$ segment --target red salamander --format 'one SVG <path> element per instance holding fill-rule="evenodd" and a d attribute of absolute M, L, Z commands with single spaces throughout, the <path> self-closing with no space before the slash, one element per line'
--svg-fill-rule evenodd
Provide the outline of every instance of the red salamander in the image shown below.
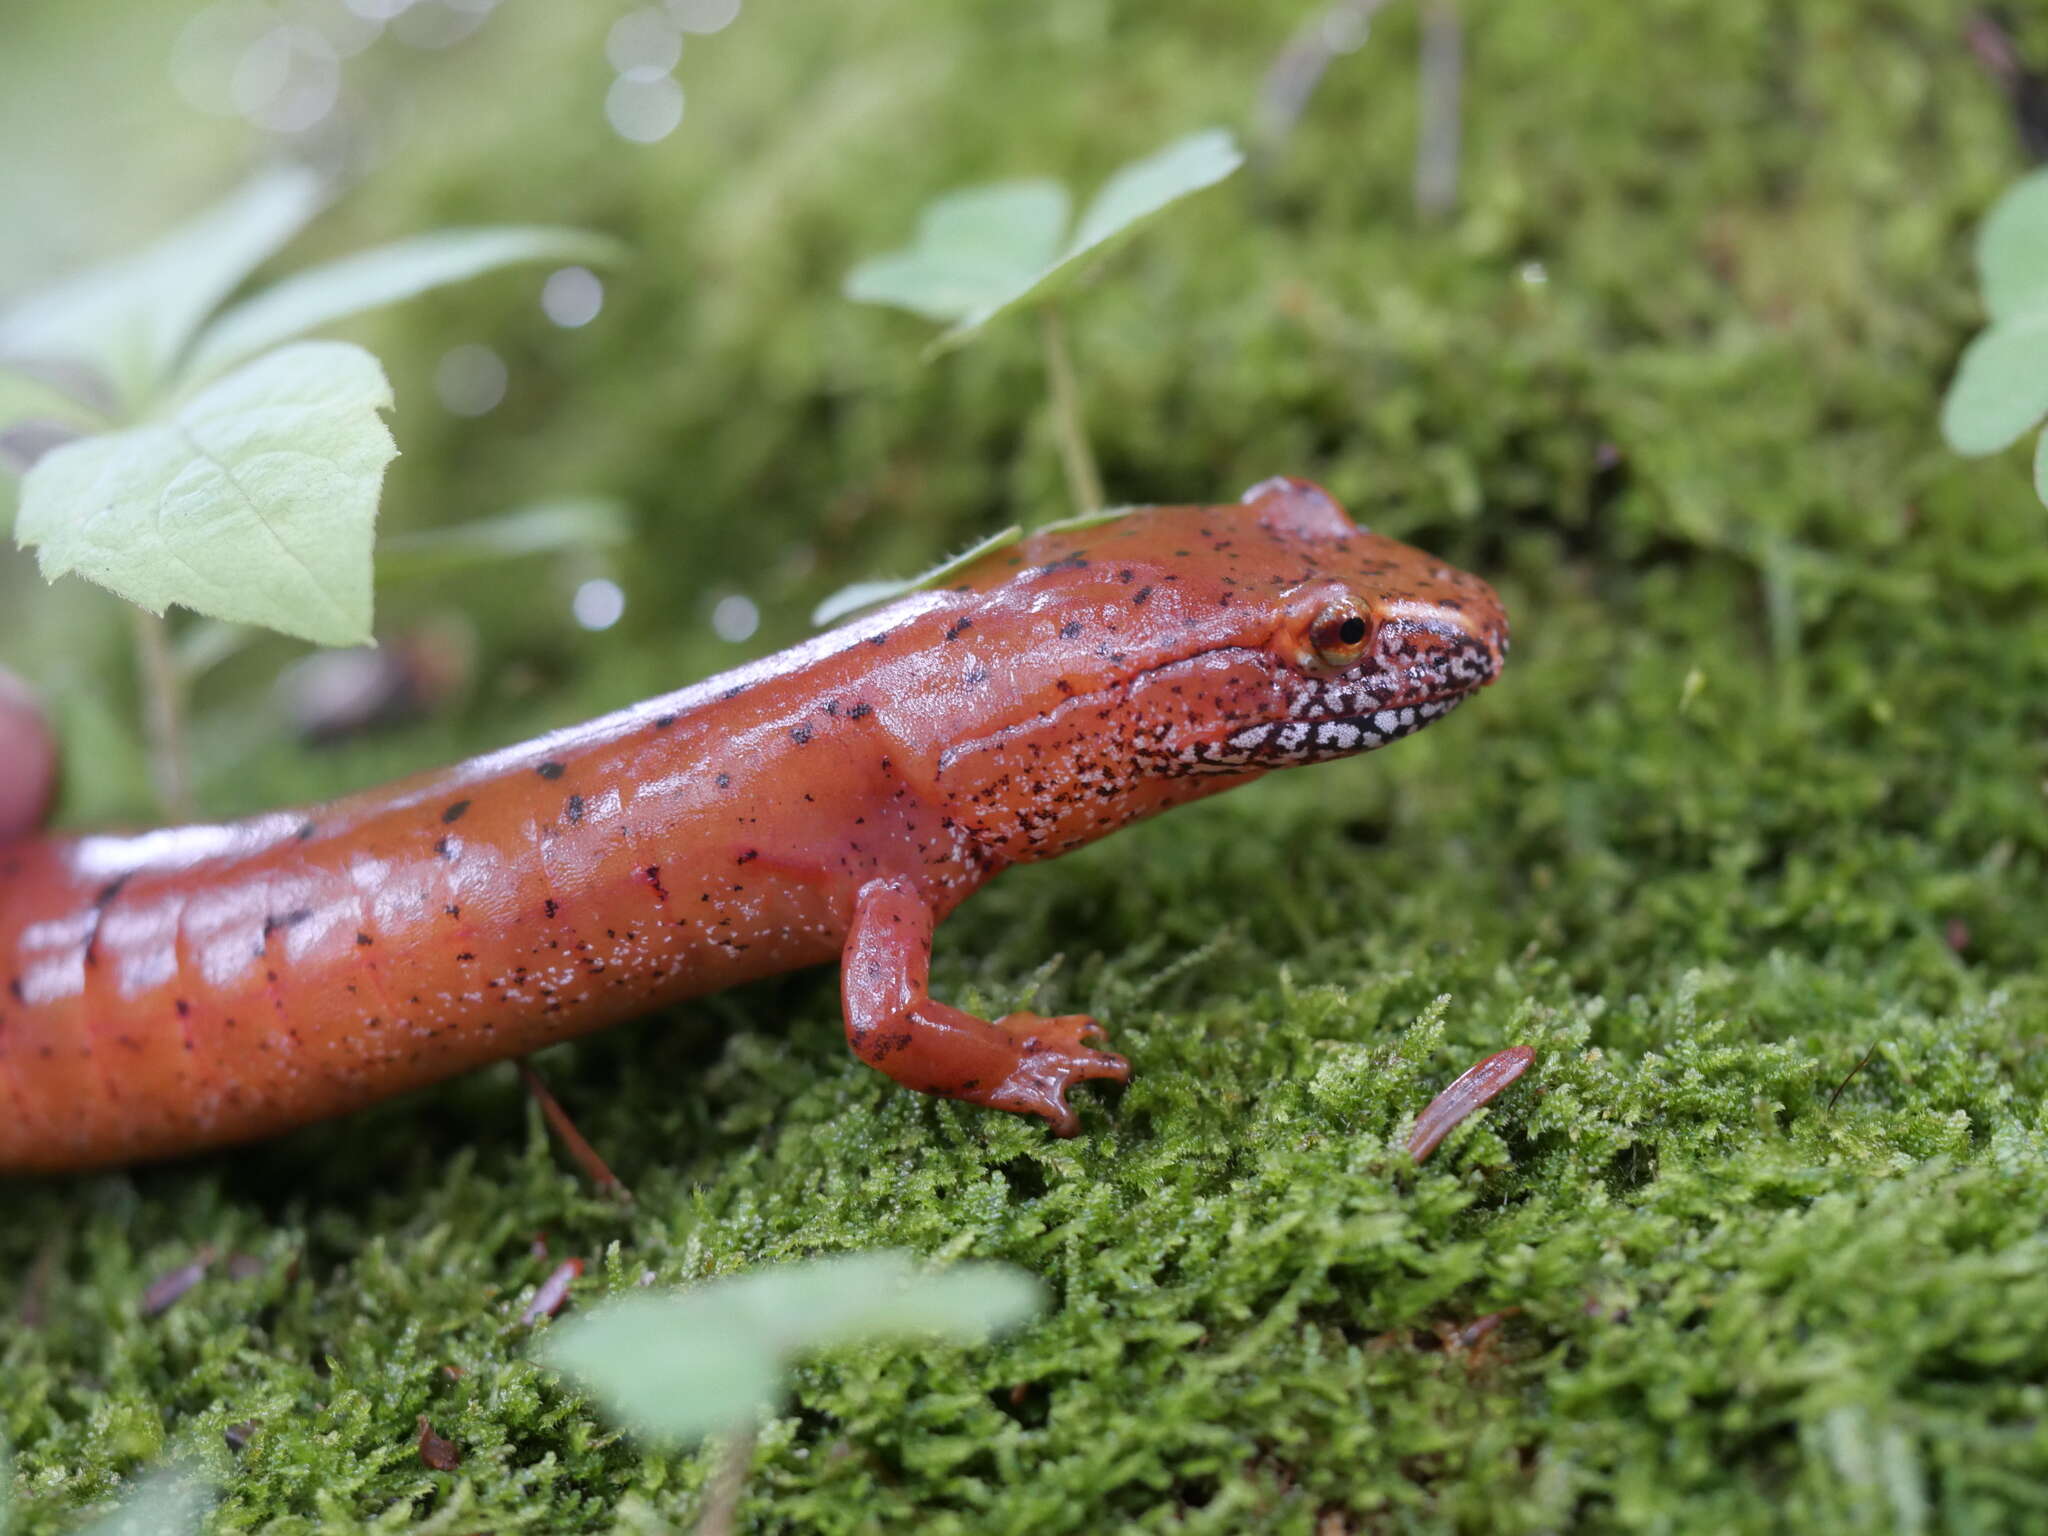
<path fill-rule="evenodd" d="M 1092 526 L 1048 531 L 980 558 L 942 590 L 918 592 L 777 655 L 587 724 L 325 805 L 129 835 L 34 836 L 0 845 L 0 1172 L 60 1171 L 176 1155 L 280 1132 L 669 1003 L 791 968 L 839 960 L 847 1037 L 854 1053 L 907 1087 L 1078 1128 L 1068 1088 L 1129 1073 L 1092 1018 L 1018 1013 L 987 1022 L 931 997 L 926 986 L 934 925 L 1007 865 L 1057 855 L 1138 819 L 1289 766 L 1379 748 L 1441 717 L 1498 673 L 1508 642 L 1505 616 L 1491 588 L 1419 551 L 1358 528 L 1329 496 L 1304 481 L 1277 479 L 1230 505 L 1147 508 Z"/>

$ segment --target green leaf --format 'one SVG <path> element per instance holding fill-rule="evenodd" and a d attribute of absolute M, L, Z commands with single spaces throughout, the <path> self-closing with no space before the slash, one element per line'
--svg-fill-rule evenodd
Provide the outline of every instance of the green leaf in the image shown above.
<path fill-rule="evenodd" d="M 1027 537 L 1045 533 L 1081 530 L 1122 519 L 1140 507 L 1128 505 L 1082 513 L 1035 526 L 1028 532 L 1014 524 L 984 539 L 917 576 L 901 579 L 877 579 L 852 583 L 827 597 L 812 613 L 813 626 L 823 627 L 862 609 L 900 597 L 914 591 L 934 587 L 986 555 Z"/>
<path fill-rule="evenodd" d="M 2007 447 L 2048 413 L 2048 312 L 1992 324 L 1966 347 L 1942 406 L 1941 428 L 1952 449 L 1966 455 L 1984 455 Z"/>
<path fill-rule="evenodd" d="M 908 309 L 930 319 L 955 323 L 927 349 L 927 355 L 961 344 L 997 314 L 1044 290 L 1071 265 L 1132 226 L 1192 192 L 1220 181 L 1242 164 L 1243 155 L 1226 129 L 1209 129 L 1190 135 L 1114 173 L 1085 211 L 1071 237 L 1061 244 L 1068 199 L 1056 183 L 1041 181 L 996 184 L 948 194 L 927 208 L 912 246 L 858 265 L 845 282 L 846 297 Z"/>
<path fill-rule="evenodd" d="M 155 613 L 174 602 L 211 617 L 258 625 L 329 645 L 362 644 L 371 638 L 371 545 L 383 470 L 397 451 L 378 413 L 392 406 L 391 390 L 376 359 L 359 347 L 335 342 L 302 342 L 271 352 L 203 390 L 164 421 L 75 441 L 44 456 L 24 480 L 15 536 L 23 546 L 36 546 L 46 579 L 76 571 Z"/>
<path fill-rule="evenodd" d="M 632 531 L 623 505 L 600 497 L 543 502 L 498 516 L 385 539 L 379 542 L 375 556 L 380 577 L 418 577 L 524 556 L 616 546 L 627 541 Z"/>
<path fill-rule="evenodd" d="M 900 597 L 914 591 L 934 586 L 986 555 L 1021 539 L 1024 535 L 1021 526 L 1010 525 L 916 576 L 902 579 L 879 579 L 853 583 L 828 596 L 813 610 L 812 621 L 815 626 L 824 627 L 862 609 Z"/>
<path fill-rule="evenodd" d="M 201 335 L 184 370 L 188 383 L 204 380 L 253 355 L 347 317 L 393 303 L 509 265 L 528 262 L 605 262 L 619 256 L 616 243 L 586 232 L 550 227 L 494 227 L 439 231 L 363 252 L 288 277 L 218 317 Z"/>
<path fill-rule="evenodd" d="M 1995 323 L 2048 308 L 2048 170 L 2040 170 L 2022 179 L 2004 194 L 1987 217 L 1978 235 L 1977 258 L 1985 305 Z"/>
<path fill-rule="evenodd" d="M 2037 441 L 2034 465 L 2034 480 L 2037 497 L 2043 502 L 2044 506 L 2048 506 L 2048 431 L 2044 431 Z"/>
<path fill-rule="evenodd" d="M 140 409 L 164 384 L 177 357 L 206 317 L 259 265 L 291 239 L 317 211 L 323 196 L 319 178 L 303 169 L 279 169 L 254 178 L 221 203 L 134 256 L 88 272 L 27 299 L 0 317 L 0 359 L 87 363 L 103 372 L 130 409 Z"/>
<path fill-rule="evenodd" d="M 1031 531 L 1032 536 L 1048 533 L 1079 531 L 1121 520 L 1136 511 L 1145 510 L 1143 506 L 1128 504 L 1073 515 L 1035 526 Z"/>
<path fill-rule="evenodd" d="M 1033 1317 L 1044 1307 L 1044 1290 L 1034 1278 L 1006 1264 L 966 1263 L 938 1273 L 923 1271 L 911 1254 L 882 1251 L 766 1268 L 667 1295 L 628 1295 L 552 1329 L 541 1346 L 548 1365 L 583 1381 L 610 1409 L 644 1435 L 683 1442 L 749 1423 L 781 1401 L 783 1373 L 791 1358 L 816 1349 L 891 1338 L 929 1338 L 972 1344 Z"/>
<path fill-rule="evenodd" d="M 941 197 L 924 209 L 911 247 L 864 261 L 849 273 L 842 291 L 855 301 L 893 305 L 936 321 L 960 321 L 983 310 L 992 313 L 1035 284 L 1057 255 L 1069 218 L 1069 196 L 1060 184 L 1044 179 L 976 186 Z"/>
<path fill-rule="evenodd" d="M 214 1501 L 214 1490 L 202 1476 L 177 1468 L 162 1468 L 147 1475 L 118 1507 L 85 1526 L 77 1536 L 196 1536 Z"/>
<path fill-rule="evenodd" d="M 687 1309 L 686 1298 L 625 1296 L 553 1327 L 543 1340 L 542 1355 L 548 1366 L 583 1383 L 611 1414 L 639 1432 L 660 1439 L 686 1442 L 746 1423 L 772 1410 L 781 1398 L 782 1366 L 776 1354 L 753 1338 L 707 1325 L 705 1317 Z"/>
<path fill-rule="evenodd" d="M 1146 159 L 1129 164 L 1113 174 L 1084 213 L 1062 260 L 1073 261 L 1181 198 L 1225 179 L 1243 163 L 1244 157 L 1228 130 L 1208 129 L 1186 136 Z"/>

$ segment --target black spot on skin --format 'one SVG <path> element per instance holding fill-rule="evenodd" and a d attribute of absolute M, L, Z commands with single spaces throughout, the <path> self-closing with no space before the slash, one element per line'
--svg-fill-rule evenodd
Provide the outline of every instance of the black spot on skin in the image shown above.
<path fill-rule="evenodd" d="M 745 691 L 746 685 L 735 685 L 723 691 L 719 696 L 721 700 L 729 700 L 737 697 Z"/>
<path fill-rule="evenodd" d="M 282 916 L 266 916 L 261 930 L 266 941 L 276 930 L 292 927 L 307 920 L 312 915 L 311 908 L 298 908 Z"/>
<path fill-rule="evenodd" d="M 476 957 L 473 952 L 464 951 L 459 953 L 454 957 L 460 962 L 467 962 L 474 961 Z"/>
<path fill-rule="evenodd" d="M 459 918 L 461 909 L 459 904 L 450 904 L 444 907 L 445 915 Z"/>
<path fill-rule="evenodd" d="M 104 908 L 117 896 L 129 879 L 129 875 L 123 874 L 102 887 L 95 895 L 94 902 L 96 907 Z"/>
<path fill-rule="evenodd" d="M 558 903 L 552 898 L 546 898 L 544 902 L 545 915 L 551 919 L 557 916 L 559 909 Z"/>
<path fill-rule="evenodd" d="M 359 946 L 369 946 L 374 942 L 371 936 L 366 932 L 359 931 L 356 936 L 356 944 Z"/>
<path fill-rule="evenodd" d="M 295 834 L 298 840 L 303 841 L 311 839 L 316 833 L 316 824 L 310 820 L 303 820 L 299 826 Z"/>
<path fill-rule="evenodd" d="M 435 843 L 435 851 L 437 855 L 446 860 L 453 860 L 456 856 L 456 848 L 450 838 L 442 837 Z"/>
<path fill-rule="evenodd" d="M 1063 570 L 1078 570 L 1087 569 L 1089 561 L 1077 551 L 1038 568 L 1041 574 L 1051 575 Z"/>
<path fill-rule="evenodd" d="M 679 717 L 673 713 L 666 713 L 655 717 L 653 724 L 656 730 L 665 730 L 673 726 Z"/>
<path fill-rule="evenodd" d="M 1079 620 L 1070 620 L 1061 627 L 1059 632 L 1062 638 L 1069 639 L 1077 638 L 1082 632 L 1083 626 Z"/>
<path fill-rule="evenodd" d="M 176 999 L 173 1004 L 179 1018 L 186 1018 L 190 1016 L 191 1010 L 189 1002 L 184 999 Z"/>
<path fill-rule="evenodd" d="M 739 854 L 735 860 L 737 864 L 743 865 L 759 858 L 759 849 L 749 849 Z"/>
<path fill-rule="evenodd" d="M 945 631 L 943 638 L 949 642 L 955 640 L 962 634 L 972 627 L 972 619 L 963 617 L 953 622 Z"/>
<path fill-rule="evenodd" d="M 963 685 L 970 687 L 977 686 L 987 681 L 990 674 L 986 668 L 978 666 L 969 671 L 963 678 Z"/>
<path fill-rule="evenodd" d="M 444 809 L 441 818 L 444 824 L 451 824 L 459 820 L 470 807 L 472 801 L 465 799 L 453 803 Z"/>
<path fill-rule="evenodd" d="M 537 766 L 536 771 L 542 778 L 552 781 L 560 778 L 565 772 L 565 765 L 557 761 L 549 760 Z"/>
<path fill-rule="evenodd" d="M 857 702 L 850 707 L 847 717 L 856 720 L 865 718 L 872 713 L 871 707 L 866 702 Z"/>
<path fill-rule="evenodd" d="M 793 742 L 800 746 L 808 744 L 812 738 L 812 728 L 807 724 L 799 724 L 791 729 L 790 736 Z"/>
<path fill-rule="evenodd" d="M 718 788 L 723 789 L 729 787 L 731 782 L 731 777 L 729 773 L 721 772 L 715 777 L 715 783 Z"/>
<path fill-rule="evenodd" d="M 9 989 L 11 996 L 18 1002 L 26 1003 L 25 994 L 21 979 L 18 975 L 9 979 Z"/>
<path fill-rule="evenodd" d="M 564 811 L 565 819 L 572 824 L 580 824 L 584 814 L 584 802 L 580 794 L 571 794 L 567 800 Z"/>
<path fill-rule="evenodd" d="M 1147 602 L 1153 591 L 1152 587 L 1148 585 L 1139 589 L 1134 595 L 1132 601 L 1134 606 L 1142 606 Z"/>
<path fill-rule="evenodd" d="M 668 893 L 659 878 L 659 866 L 649 865 L 644 872 L 644 877 L 654 893 L 658 902 L 666 903 L 668 897 Z"/>
<path fill-rule="evenodd" d="M 1117 578 L 1121 584 L 1130 584 L 1134 578 L 1134 571 L 1130 568 L 1120 568 L 1117 574 Z"/>

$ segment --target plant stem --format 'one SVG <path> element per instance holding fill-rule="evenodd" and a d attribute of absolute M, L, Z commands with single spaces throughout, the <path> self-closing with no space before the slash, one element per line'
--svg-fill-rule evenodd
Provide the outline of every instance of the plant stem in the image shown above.
<path fill-rule="evenodd" d="M 729 1536 L 740 1497 L 745 1490 L 756 1442 L 756 1429 L 751 1425 L 735 1430 L 725 1439 L 720 1460 L 706 1491 L 705 1501 L 694 1536 Z"/>
<path fill-rule="evenodd" d="M 182 725 L 182 683 L 171 651 L 166 620 L 135 606 L 131 611 L 143 693 L 143 711 L 151 775 L 161 809 L 173 818 L 188 819 L 194 814 Z"/>
<path fill-rule="evenodd" d="M 1054 422 L 1069 490 L 1079 515 L 1100 511 L 1104 500 L 1099 473 L 1088 442 L 1081 414 L 1079 396 L 1065 334 L 1063 319 L 1058 304 L 1048 303 L 1041 306 L 1042 332 Z"/>
<path fill-rule="evenodd" d="M 1414 177 L 1414 197 L 1417 211 L 1424 219 L 1439 220 L 1453 212 L 1457 198 L 1461 130 L 1460 103 L 1463 68 L 1463 37 L 1455 0 L 1426 0 L 1423 10 L 1423 27 L 1419 76 L 1420 118 Z"/>

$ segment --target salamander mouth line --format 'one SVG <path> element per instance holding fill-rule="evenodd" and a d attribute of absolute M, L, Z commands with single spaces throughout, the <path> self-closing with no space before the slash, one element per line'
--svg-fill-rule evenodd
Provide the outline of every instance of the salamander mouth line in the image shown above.
<path fill-rule="evenodd" d="M 1398 739 L 1447 714 L 1480 686 L 1483 680 L 1456 684 L 1439 692 L 1396 705 L 1382 706 L 1368 679 L 1318 678 L 1288 667 L 1295 694 L 1294 711 L 1285 717 L 1243 716 L 1236 722 L 1221 718 L 1208 725 L 1204 739 L 1182 747 L 1174 756 L 1187 772 L 1236 771 L 1294 763 L 1372 749 Z M 950 744 L 935 765 L 940 776 L 947 775 L 962 761 L 1019 735 L 1079 712 L 1126 704 L 1138 689 L 1162 675 L 1214 656 L 1239 657 L 1249 661 L 1271 655 L 1260 648 L 1233 643 L 1191 651 L 1063 697 L 1052 710 L 1014 721 L 982 737 Z M 1317 700 L 1335 695 L 1358 701 L 1364 708 L 1320 717 L 1307 712 Z"/>
<path fill-rule="evenodd" d="M 1218 742 L 1199 743 L 1181 756 L 1199 771 L 1245 769 L 1349 755 L 1382 747 L 1444 717 L 1470 696 L 1470 689 L 1454 689 L 1407 704 L 1388 706 L 1357 714 L 1261 721 L 1235 730 Z"/>
<path fill-rule="evenodd" d="M 1392 704 L 1382 702 L 1392 677 L 1348 676 L 1316 677 L 1289 667 L 1296 691 L 1286 718 L 1255 717 L 1233 727 L 1220 723 L 1203 740 L 1189 744 L 1177 754 L 1179 761 L 1194 772 L 1230 771 L 1284 765 L 1377 749 L 1414 732 L 1451 712 L 1493 677 L 1494 670 L 1451 679 L 1438 691 Z M 1166 671 L 1209 656 L 1232 654 L 1250 658 L 1262 654 L 1255 648 L 1238 644 L 1214 647 L 1144 669 L 1081 698 L 1098 698 L 1108 693 L 1130 694 L 1141 684 Z M 1320 715 L 1319 703 L 1334 711 Z"/>

